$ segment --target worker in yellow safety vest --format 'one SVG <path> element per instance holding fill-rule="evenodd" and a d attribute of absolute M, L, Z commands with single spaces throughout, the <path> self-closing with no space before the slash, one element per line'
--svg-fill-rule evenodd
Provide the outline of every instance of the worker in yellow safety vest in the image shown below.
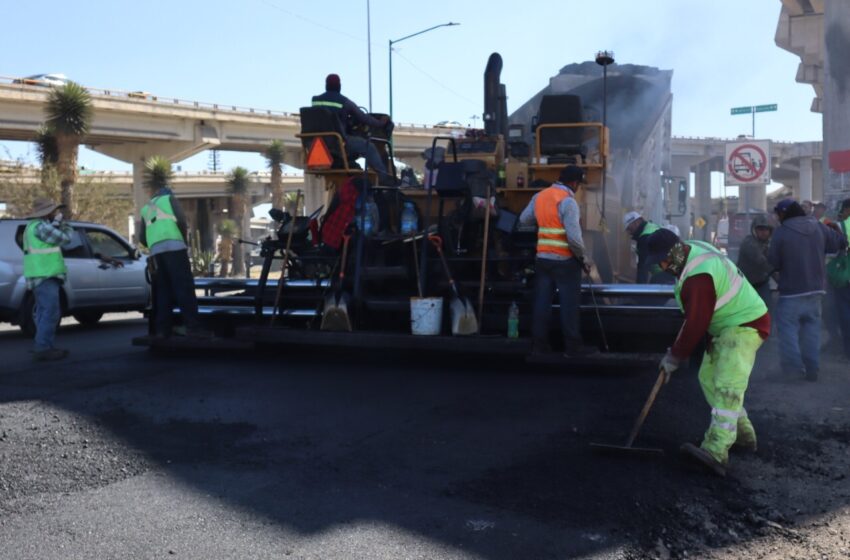
<path fill-rule="evenodd" d="M 67 271 L 61 248 L 72 243 L 73 230 L 64 220 L 62 209 L 66 206 L 41 198 L 36 200 L 27 225 L 23 233 L 22 246 L 24 254 L 23 269 L 27 289 L 34 305 L 33 311 L 25 305 L 25 312 L 29 313 L 34 312 L 35 333 L 33 355 L 34 361 L 51 361 L 63 359 L 68 355 L 68 351 L 54 347 L 56 329 L 61 318 L 61 302 L 60 297 L 61 287 L 66 279 Z"/>
<path fill-rule="evenodd" d="M 699 371 L 699 380 L 705 397 L 711 408 L 711 421 L 700 447 L 688 442 L 680 450 L 688 457 L 714 473 L 723 476 L 726 472 L 729 450 L 734 445 L 756 451 L 756 434 L 744 407 L 745 392 L 758 349 L 770 333 L 770 317 L 762 299 L 734 264 L 712 245 L 699 241 L 683 241 L 669 230 L 661 229 L 650 236 L 648 247 L 651 260 L 676 277 L 674 295 L 685 316 L 683 325 L 673 345 L 659 364 L 668 377 L 677 370 L 707 333 L 710 341 Z"/>
<path fill-rule="evenodd" d="M 186 241 L 187 223 L 180 204 L 167 184 L 159 180 L 147 183 L 153 197 L 141 210 L 141 225 L 139 239 L 142 244 L 149 248 L 154 264 L 154 337 L 167 338 L 172 335 L 172 317 L 174 304 L 178 305 L 186 335 L 203 338 L 212 337 L 211 333 L 201 328 L 198 313 L 197 301 Z"/>
<path fill-rule="evenodd" d="M 574 196 L 584 181 L 584 171 L 578 166 L 568 165 L 560 172 L 558 181 L 534 195 L 518 219 L 523 225 L 538 225 L 536 254 L 532 336 L 533 340 L 532 353 L 550 353 L 549 326 L 554 288 L 557 287 L 560 306 L 560 319 L 566 357 L 582 356 L 593 353 L 597 349 L 584 345 L 579 329 L 579 311 L 582 271 L 586 264 L 584 260 L 584 246 L 580 224 L 580 212 Z"/>

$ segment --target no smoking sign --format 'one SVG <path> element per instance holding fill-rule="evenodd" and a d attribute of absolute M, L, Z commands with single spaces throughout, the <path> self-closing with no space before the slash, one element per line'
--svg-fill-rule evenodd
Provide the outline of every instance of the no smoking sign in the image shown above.
<path fill-rule="evenodd" d="M 770 141 L 751 141 L 750 142 L 726 143 L 726 150 L 725 183 L 734 185 L 767 184 L 771 182 L 770 175 Z"/>

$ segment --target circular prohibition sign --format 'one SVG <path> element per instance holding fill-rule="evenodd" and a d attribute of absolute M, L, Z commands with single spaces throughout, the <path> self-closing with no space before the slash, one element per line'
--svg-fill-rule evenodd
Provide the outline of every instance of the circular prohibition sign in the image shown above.
<path fill-rule="evenodd" d="M 758 146 L 754 144 L 744 144 L 734 149 L 731 154 L 727 163 L 730 174 L 737 180 L 747 183 L 754 182 L 760 178 L 764 173 L 767 167 L 767 157 L 764 151 Z"/>

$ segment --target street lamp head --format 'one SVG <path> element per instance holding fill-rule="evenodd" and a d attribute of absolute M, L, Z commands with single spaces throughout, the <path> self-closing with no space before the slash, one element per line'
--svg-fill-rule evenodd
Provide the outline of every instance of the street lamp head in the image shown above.
<path fill-rule="evenodd" d="M 615 62 L 614 55 L 613 51 L 598 51 L 595 60 L 597 64 L 603 66 L 607 66 Z"/>

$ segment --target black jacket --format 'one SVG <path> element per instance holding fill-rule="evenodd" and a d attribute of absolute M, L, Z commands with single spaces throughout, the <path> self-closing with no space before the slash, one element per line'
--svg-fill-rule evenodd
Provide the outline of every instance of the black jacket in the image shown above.
<path fill-rule="evenodd" d="M 359 124 L 377 128 L 383 127 L 385 123 L 360 110 L 357 104 L 338 92 L 332 91 L 327 91 L 322 94 L 313 96 L 312 103 L 314 107 L 319 106 L 323 107 L 335 113 L 340 121 L 341 129 L 347 135 L 351 133 L 353 124 Z"/>

